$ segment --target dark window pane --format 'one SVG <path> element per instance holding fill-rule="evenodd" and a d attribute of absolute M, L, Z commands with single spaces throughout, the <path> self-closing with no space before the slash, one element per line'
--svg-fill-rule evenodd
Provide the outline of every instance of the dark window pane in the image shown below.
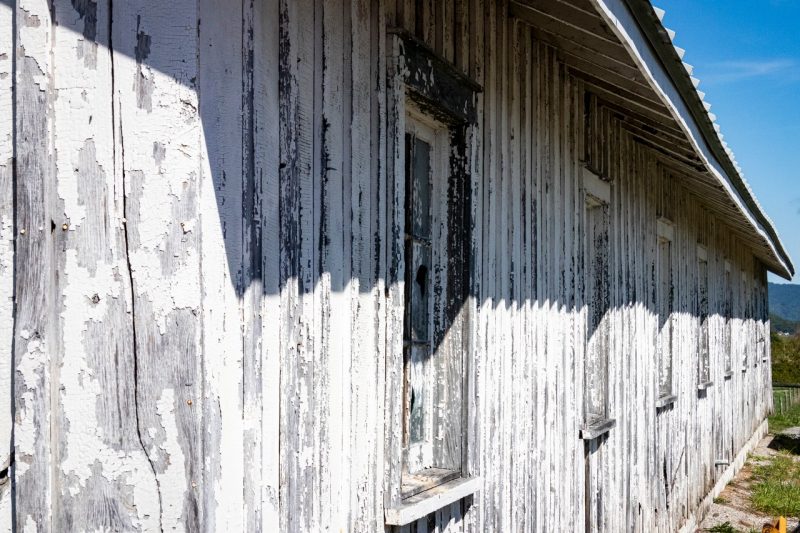
<path fill-rule="evenodd" d="M 410 340 L 414 342 L 428 342 L 430 338 L 429 330 L 430 326 L 429 304 L 431 295 L 431 251 L 429 245 L 412 241 L 410 248 L 411 256 L 407 266 L 409 270 L 407 276 L 410 289 L 410 300 L 407 304 L 407 311 L 410 316 Z"/>
<path fill-rule="evenodd" d="M 709 311 L 708 292 L 708 263 L 705 261 L 699 261 L 699 283 L 698 300 L 700 327 L 700 343 L 699 347 L 700 357 L 700 374 L 699 379 L 702 384 L 710 381 L 709 345 L 708 330 L 708 315 Z"/>
<path fill-rule="evenodd" d="M 426 240 L 430 240 L 431 232 L 431 216 L 430 212 L 431 202 L 431 148 L 428 143 L 418 138 L 413 138 L 411 153 L 410 177 L 407 192 L 410 196 L 411 205 L 408 211 L 407 230 L 414 238 Z"/>

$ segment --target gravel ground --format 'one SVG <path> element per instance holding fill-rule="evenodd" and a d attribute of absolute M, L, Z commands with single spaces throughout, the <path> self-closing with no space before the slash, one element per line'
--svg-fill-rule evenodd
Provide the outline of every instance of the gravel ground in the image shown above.
<path fill-rule="evenodd" d="M 757 464 L 756 459 L 750 458 L 742 469 L 723 491 L 712 506 L 697 532 L 703 532 L 712 527 L 728 522 L 738 531 L 748 533 L 752 530 L 759 532 L 764 524 L 777 518 L 761 514 L 750 509 L 750 488 L 753 464 Z M 773 439 L 771 434 L 760 441 L 756 448 L 752 453 L 750 457 L 773 456 L 779 452 L 769 447 Z M 798 519 L 788 517 L 788 532 L 800 532 Z"/>

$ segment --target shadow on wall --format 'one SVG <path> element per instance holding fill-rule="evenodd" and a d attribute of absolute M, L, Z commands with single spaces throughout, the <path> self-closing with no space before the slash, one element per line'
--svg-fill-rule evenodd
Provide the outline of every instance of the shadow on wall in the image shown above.
<path fill-rule="evenodd" d="M 184 267 L 168 256 L 187 243 L 186 234 L 198 233 L 198 218 L 205 220 L 194 242 L 203 251 L 187 256 L 200 264 L 187 272 L 206 276 L 204 281 L 217 285 L 222 278 L 239 299 L 255 288 L 265 296 L 279 296 L 287 290 L 301 297 L 326 299 L 332 294 L 372 293 L 391 275 L 381 243 L 386 234 L 380 218 L 386 211 L 385 193 L 378 181 L 379 150 L 374 116 L 377 103 L 372 95 L 362 101 L 369 104 L 364 122 L 368 139 L 365 144 L 354 138 L 355 110 L 343 99 L 344 91 L 373 93 L 371 82 L 333 80 L 342 88 L 335 103 L 320 102 L 324 84 L 330 84 L 332 74 L 321 70 L 322 61 L 329 70 L 333 60 L 319 57 L 319 39 L 296 37 L 294 48 L 279 44 L 281 17 L 266 17 L 239 5 L 225 7 L 234 13 L 206 23 L 196 10 L 175 22 L 187 25 L 178 35 L 158 25 L 158 17 L 181 8 L 175 6 L 151 13 L 130 2 L 71 0 L 71 9 L 64 0 L 55 11 L 55 23 L 82 38 L 82 61 L 97 68 L 97 53 L 109 51 L 113 95 L 92 105 L 113 107 L 121 151 L 128 233 L 127 254 L 135 256 L 139 247 L 160 253 L 164 271 L 173 274 Z M 470 290 L 477 299 L 491 300 L 495 306 L 526 302 L 556 302 L 568 311 L 584 306 L 578 297 L 564 300 L 563 293 L 580 294 L 584 282 L 578 279 L 570 292 L 545 283 L 545 293 L 533 294 L 536 284 L 524 267 L 509 265 L 507 281 Z M 649 294 L 622 295 L 612 288 L 609 312 L 641 303 L 658 315 L 654 286 Z M 460 314 L 470 288 L 446 293 L 450 319 Z M 674 299 L 673 312 L 699 315 L 687 298 Z M 146 135 L 162 124 L 177 136 L 148 142 Z M 153 185 L 162 180 L 183 183 L 189 190 L 180 193 Z M 140 230 L 154 218 L 167 227 L 159 235 Z M 135 295 L 141 265 L 134 256 L 129 262 Z M 163 120 L 183 118 L 192 135 Z M 186 3 L 212 12 L 213 0 Z M 225 268 L 217 269 L 209 264 L 219 258 L 224 252 Z M 198 290 L 208 289 L 197 280 L 182 280 Z M 180 94 L 176 100 L 160 100 L 170 90 Z M 215 202 L 207 205 L 203 195 L 213 189 Z M 324 115 L 322 105 L 338 109 L 338 114 Z M 186 146 L 195 133 L 203 146 Z M 364 149 L 360 168 L 354 167 L 360 149 Z M 446 336 L 447 327 L 439 329 L 438 343 Z M 343 53 L 341 69 L 352 66 Z M 180 112 L 164 108 L 174 103 L 182 107 Z M 575 258 L 575 270 L 580 272 L 579 258 Z M 167 163 L 189 158 L 171 167 Z M 0 0 L 13 8 L 12 0 Z M 207 223 L 212 216 L 219 224 Z M 603 320 L 592 320 L 593 328 Z"/>
<path fill-rule="evenodd" d="M 134 319 L 120 307 L 121 325 L 108 321 L 105 329 L 135 329 L 136 348 L 130 338 L 120 339 L 120 367 L 108 373 L 123 372 L 128 357 L 140 383 L 164 383 L 153 391 L 127 388 L 108 404 L 125 404 L 125 425 L 135 425 L 157 477 L 174 465 L 160 448 L 165 428 L 160 394 L 168 385 L 195 388 L 164 400 L 181 407 L 197 395 L 201 353 L 196 314 L 203 307 L 205 343 L 216 334 L 220 353 L 246 353 L 232 379 L 244 379 L 244 402 L 261 400 L 246 380 L 260 370 L 257 336 L 261 297 L 269 297 L 275 323 L 267 325 L 277 338 L 280 321 L 322 316 L 325 309 L 348 330 L 340 332 L 327 323 L 329 337 L 351 334 L 360 326 L 352 316 L 336 316 L 338 309 L 375 318 L 385 282 L 392 283 L 385 240 L 392 233 L 384 226 L 388 208 L 385 187 L 379 180 L 382 133 L 377 95 L 377 50 L 365 55 L 371 66 L 365 67 L 355 59 L 355 49 L 325 57 L 316 31 L 292 36 L 292 47 L 282 44 L 285 14 L 255 12 L 246 1 L 237 5 L 209 0 L 187 2 L 188 12 L 181 12 L 180 1 L 158 7 L 125 1 L 57 0 L 54 15 L 58 29 L 71 31 L 83 41 L 75 47 L 83 66 L 108 68 L 109 87 L 91 106 L 111 108 L 93 120 L 111 119 L 116 151 L 114 164 L 125 186 L 111 195 L 124 206 L 108 213 L 128 219 L 125 254 L 116 267 L 129 274 L 134 296 Z M 497 307 L 519 307 L 532 301 L 569 310 L 582 309 L 583 301 L 563 294 L 581 294 L 582 281 L 569 290 L 550 282 L 538 293 L 534 273 L 509 261 L 500 274 L 484 271 L 481 279 L 499 281 L 442 293 L 449 321 L 460 315 L 469 296 Z M 211 391 L 200 430 L 196 417 L 181 415 L 177 440 L 186 457 L 185 480 L 191 480 L 203 463 L 197 442 L 214 451 L 235 432 L 222 434 L 218 420 L 222 415 L 214 393 L 241 396 L 236 386 L 233 391 Z M 639 304 L 656 314 L 655 289 L 645 295 L 612 289 L 609 313 Z M 109 223 L 101 217 L 70 245 L 82 250 L 91 239 L 114 239 L 103 232 Z M 67 177 L 86 182 L 98 161 L 78 158 L 81 163 Z M 672 311 L 698 316 L 688 298 L 680 298 Z M 301 337 L 297 345 L 310 342 L 307 352 L 319 351 L 327 340 Z M 187 307 L 180 314 L 157 316 L 157 306 Z M 434 336 L 435 349 L 448 336 L 447 320 Z M 175 355 L 175 374 L 163 375 L 170 356 Z M 200 501 L 182 504 L 195 518 Z M 206 349 L 203 370 L 211 367 L 213 350 Z M 311 427 L 314 421 L 297 416 L 292 420 Z M 488 242 L 483 246 L 501 251 L 505 245 Z M 567 273 L 547 273 L 571 283 Z M 116 353 L 110 343 L 96 353 Z M 91 363 L 98 368 L 111 363 L 99 358 Z M 67 73 L 54 64 L 55 80 Z M 208 20 L 198 16 L 197 5 L 208 12 Z M 97 60 L 103 53 L 111 54 L 111 62 Z M 218 475 L 219 465 L 210 464 L 211 475 Z M 98 380 L 114 380 L 97 370 Z M 330 57 L 342 58 L 336 70 Z M 361 67 L 363 78 L 349 75 Z M 331 305 L 331 298 L 343 295 L 342 301 Z M 477 257 L 471 270 L 483 268 Z M 576 258 L 571 271 L 582 271 Z M 243 332 L 253 344 L 241 343 Z M 39 23 L 26 16 L 25 25 Z M 118 184 L 107 176 L 110 189 Z M 297 376 L 279 376 L 289 382 Z"/>
<path fill-rule="evenodd" d="M 322 263 L 334 234 L 343 232 L 344 261 L 354 263 L 356 251 L 344 240 L 352 240 L 355 220 L 343 220 L 344 228 L 332 227 L 330 212 L 341 207 L 329 205 L 334 199 L 348 203 L 354 184 L 348 175 L 351 144 L 349 123 L 331 124 L 318 114 L 319 98 L 324 81 L 319 73 L 306 83 L 291 86 L 283 79 L 270 85 L 268 74 L 288 67 L 285 49 L 272 65 L 260 60 L 255 49 L 260 43 L 252 33 L 259 22 L 247 19 L 241 5 L 232 8 L 240 15 L 228 18 L 243 24 L 232 34 L 198 19 L 199 30 L 184 47 L 168 39 L 176 36 L 154 36 L 148 33 L 147 13 L 137 13 L 137 6 L 90 0 L 70 0 L 74 13 L 55 12 L 57 27 L 75 32 L 85 41 L 85 63 L 96 62 L 97 48 L 109 50 L 116 63 L 121 56 L 136 64 L 127 79 L 116 77 L 114 81 L 116 106 L 125 106 L 124 95 L 131 91 L 144 122 L 155 106 L 166 104 L 152 101 L 156 84 L 183 85 L 197 100 L 200 135 L 203 145 L 197 165 L 210 170 L 220 231 L 224 242 L 231 283 L 240 297 L 249 288 L 243 281 L 261 284 L 266 294 L 278 294 L 288 278 L 298 278 L 300 292 L 312 291 L 322 277 L 331 273 Z M 370 235 L 369 268 L 359 268 L 359 288 L 366 293 L 383 276 L 380 253 L 380 223 L 373 212 L 358 213 L 345 204 L 342 214 L 361 219 L 366 215 Z M 314 118 L 304 117 L 314 127 L 309 133 L 283 123 L 279 135 L 274 134 L 280 104 L 294 104 L 300 108 L 307 104 Z M 141 177 L 140 162 L 131 157 L 130 168 L 123 168 L 130 203 L 156 204 L 158 200 L 135 198 Z M 178 138 L 174 144 L 152 143 L 152 159 L 156 173 L 167 152 L 186 148 Z M 326 145 L 326 133 L 330 128 L 348 137 L 340 142 L 346 153 L 336 157 Z M 623 298 L 619 307 L 643 302 L 656 314 L 654 291 L 645 298 Z M 282 269 L 279 286 L 262 282 L 266 270 Z M 514 300 L 514 280 L 522 278 L 511 273 L 507 299 L 501 294 L 491 295 L 497 302 Z M 372 179 L 369 192 L 377 203 L 385 200 Z M 537 300 L 560 301 L 560 294 L 540 294 Z M 196 189 L 201 179 L 193 171 L 186 177 Z M 172 210 L 199 212 L 202 206 L 186 205 Z M 310 57 L 299 57 L 298 62 L 321 62 L 309 49 Z M 344 291 L 347 284 L 333 281 L 332 292 Z M 675 313 L 695 313 L 694 307 L 675 307 Z M 121 124 L 123 152 L 125 148 L 125 129 L 130 126 Z M 573 310 L 578 302 L 564 301 L 563 306 Z M 13 0 L 0 0 L 0 4 L 15 8 Z M 267 255 L 278 242 L 279 255 Z M 291 120 L 307 109 L 293 109 Z M 331 190 L 332 181 L 343 188 L 340 192 Z M 185 197 L 196 203 L 199 192 Z M 372 155 L 377 156 L 377 145 L 371 144 Z M 356 274 L 352 263 L 343 268 Z M 314 258 L 299 256 L 308 250 Z M 265 190 L 265 184 L 275 185 L 273 190 Z M 94 105 L 113 105 L 109 100 Z M 286 94 L 295 87 L 298 93 Z M 287 140 L 286 133 L 296 134 Z"/>

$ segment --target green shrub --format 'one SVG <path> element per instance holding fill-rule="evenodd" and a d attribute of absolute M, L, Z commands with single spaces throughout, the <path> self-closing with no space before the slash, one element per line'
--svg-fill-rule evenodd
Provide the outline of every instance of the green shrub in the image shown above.
<path fill-rule="evenodd" d="M 773 333 L 771 336 L 772 358 L 772 380 L 776 383 L 781 383 L 800 384 L 800 337 L 796 336 L 786 336 Z"/>

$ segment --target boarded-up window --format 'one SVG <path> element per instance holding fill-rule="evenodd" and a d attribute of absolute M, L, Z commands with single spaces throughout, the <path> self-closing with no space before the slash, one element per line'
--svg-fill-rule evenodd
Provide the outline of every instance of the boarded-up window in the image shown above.
<path fill-rule="evenodd" d="M 754 282 L 756 289 L 755 299 L 757 307 L 757 311 L 755 314 L 756 325 L 758 338 L 758 357 L 757 361 L 766 362 L 768 361 L 767 343 L 770 338 L 765 326 L 768 319 L 767 304 L 767 287 L 765 286 L 766 272 L 763 266 L 759 263 L 757 267 Z"/>
<path fill-rule="evenodd" d="M 585 204 L 584 261 L 584 272 L 586 320 L 586 346 L 584 372 L 585 383 L 584 395 L 585 428 L 582 433 L 585 438 L 594 438 L 608 429 L 608 362 L 609 342 L 607 314 L 610 306 L 609 249 L 609 184 L 587 170 L 584 176 Z"/>
<path fill-rule="evenodd" d="M 749 291 L 748 282 L 748 276 L 745 270 L 741 270 L 740 274 L 741 284 L 740 296 L 742 317 L 742 326 L 740 329 L 742 335 L 740 343 L 742 371 L 747 371 L 748 365 L 748 350 L 752 341 L 750 325 L 750 300 L 751 296 Z"/>
<path fill-rule="evenodd" d="M 709 321 L 708 268 L 707 253 L 704 248 L 698 248 L 698 276 L 697 307 L 699 327 L 698 338 L 698 381 L 700 389 L 704 389 L 711 385 L 710 359 L 709 346 Z"/>
<path fill-rule="evenodd" d="M 674 292 L 672 258 L 672 237 L 673 231 L 671 223 L 660 219 L 659 224 L 659 235 L 657 245 L 656 272 L 656 300 L 659 325 L 659 329 L 657 338 L 659 406 L 669 402 L 673 396 L 672 376 L 673 372 L 673 333 L 672 316 L 674 304 Z"/>
<path fill-rule="evenodd" d="M 724 282 L 723 288 L 724 294 L 722 295 L 724 303 L 723 310 L 723 343 L 725 371 L 726 376 L 730 376 L 733 370 L 732 363 L 732 324 L 733 302 L 733 289 L 731 281 L 731 270 L 730 263 L 726 261 L 725 265 Z"/>

